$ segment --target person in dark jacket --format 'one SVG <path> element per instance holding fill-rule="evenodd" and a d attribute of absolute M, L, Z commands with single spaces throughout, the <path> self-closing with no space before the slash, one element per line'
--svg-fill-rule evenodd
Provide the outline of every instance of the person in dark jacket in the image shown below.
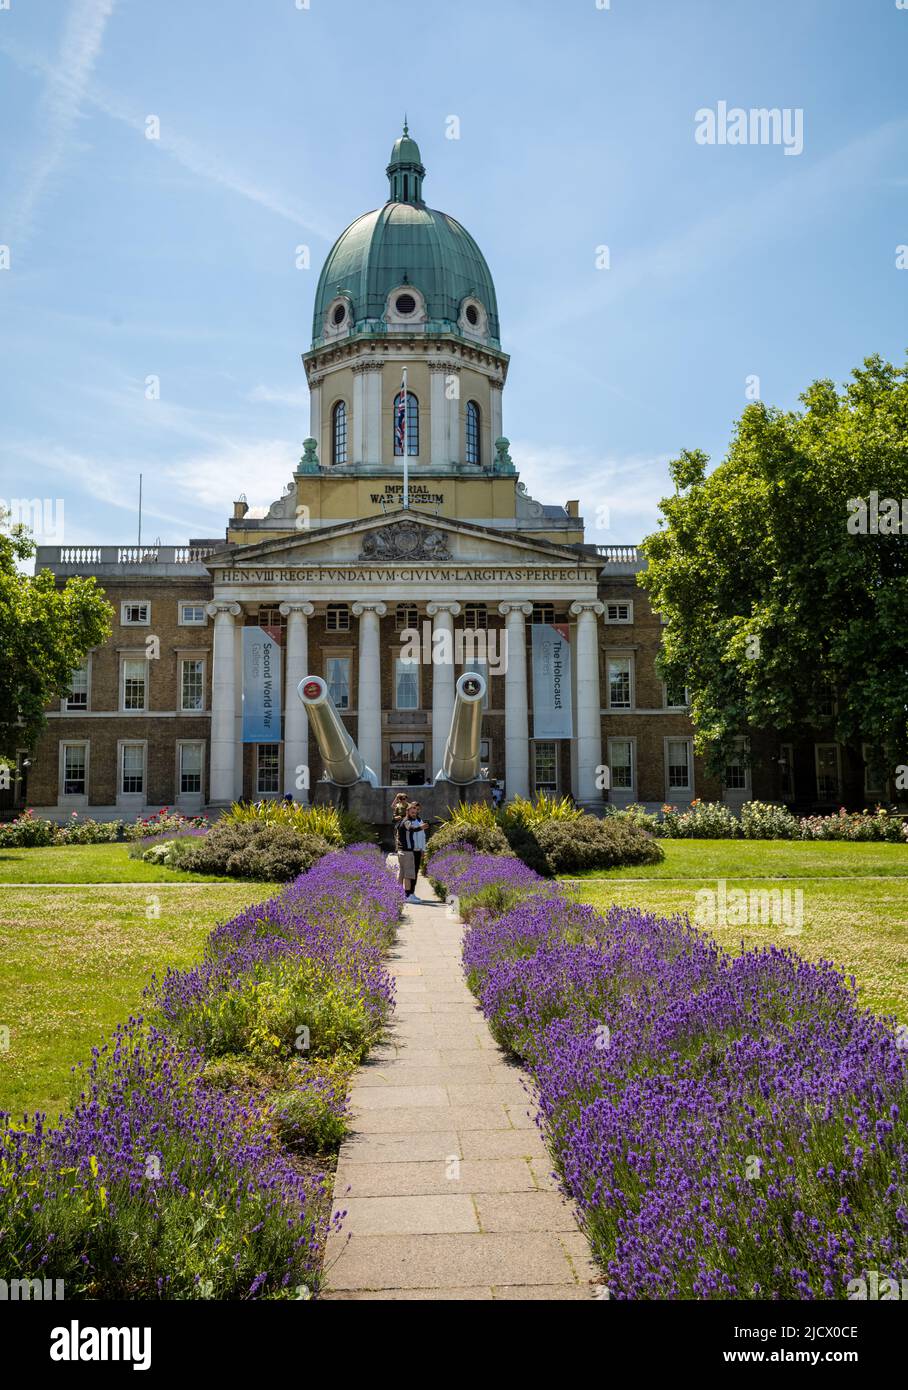
<path fill-rule="evenodd" d="M 415 891 L 417 873 L 415 852 L 420 842 L 424 843 L 425 824 L 421 819 L 415 803 L 410 803 L 403 818 L 397 823 L 396 842 L 400 867 L 400 876 L 409 902 L 418 902 Z"/>

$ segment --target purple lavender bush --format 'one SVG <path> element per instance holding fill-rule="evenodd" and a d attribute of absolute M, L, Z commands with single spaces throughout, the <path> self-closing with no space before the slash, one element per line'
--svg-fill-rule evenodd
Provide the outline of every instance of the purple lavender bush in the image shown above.
<path fill-rule="evenodd" d="M 474 909 L 464 943 L 464 968 L 497 1037 L 528 1066 L 536 1086 L 540 1121 L 561 1178 L 615 1298 L 842 1299 L 850 1282 L 874 1271 L 897 1280 L 908 1276 L 908 1057 L 892 1024 L 859 1007 L 854 984 L 828 962 L 811 963 L 776 946 L 731 957 L 684 918 L 663 919 L 631 909 L 612 908 L 605 916 L 553 894 L 531 894 L 502 913 Z M 433 867 L 461 886 L 484 882 L 490 869 L 467 855 Z"/>
<path fill-rule="evenodd" d="M 66 1298 L 193 1299 L 301 1298 L 318 1291 L 329 1195 L 323 1174 L 302 1168 L 297 1155 L 314 1138 L 323 1146 L 339 1141 L 346 1109 L 346 1075 L 366 1040 L 376 1037 L 393 1004 L 391 981 L 381 966 L 380 951 L 391 938 L 404 896 L 373 847 L 359 847 L 329 855 L 270 902 L 253 907 L 211 932 L 203 963 L 191 971 L 171 971 L 148 990 L 153 1019 L 131 1018 L 76 1076 L 82 1091 L 72 1112 L 50 1127 L 41 1115 L 19 1122 L 0 1114 L 0 1248 L 7 1277 L 63 1279 Z M 322 1059 L 315 1062 L 299 1039 L 310 1040 Z M 293 989 L 303 990 L 304 1009 Z"/>

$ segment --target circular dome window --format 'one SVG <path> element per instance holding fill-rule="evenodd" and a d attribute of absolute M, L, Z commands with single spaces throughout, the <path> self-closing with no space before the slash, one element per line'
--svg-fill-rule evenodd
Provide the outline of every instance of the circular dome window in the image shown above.
<path fill-rule="evenodd" d="M 344 321 L 346 317 L 346 307 L 340 304 L 335 307 L 332 316 L 332 321 L 335 326 L 340 326 Z"/>
<path fill-rule="evenodd" d="M 475 327 L 479 322 L 479 312 L 475 305 L 471 304 L 466 307 L 466 318 L 470 325 Z"/>
<path fill-rule="evenodd" d="M 410 315 L 416 310 L 416 302 L 413 296 L 406 293 L 402 293 L 396 297 L 395 304 L 396 311 L 402 315 Z"/>

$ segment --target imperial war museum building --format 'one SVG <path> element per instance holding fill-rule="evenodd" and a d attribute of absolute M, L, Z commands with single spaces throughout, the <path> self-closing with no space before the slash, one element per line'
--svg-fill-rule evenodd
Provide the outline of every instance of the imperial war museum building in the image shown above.
<path fill-rule="evenodd" d="M 322 269 L 314 302 L 311 348 L 303 356 L 311 400 L 310 437 L 281 497 L 255 514 L 236 500 L 223 538 L 195 538 L 175 546 L 40 546 L 36 563 L 58 576 L 96 575 L 113 608 L 113 634 L 73 676 L 36 748 L 23 755 L 16 800 L 48 815 L 134 816 L 172 805 L 189 812 L 267 796 L 306 800 L 325 770 L 298 685 L 307 674 L 321 676 L 362 757 L 385 787 L 430 784 L 442 763 L 458 674 L 475 669 L 486 676 L 481 725 L 481 763 L 509 796 L 547 790 L 600 810 L 606 802 L 685 805 L 694 799 L 784 799 L 798 770 L 793 748 L 759 762 L 730 764 L 722 781 L 709 778 L 694 751 L 685 690 L 667 690 L 655 671 L 661 624 L 634 578 L 644 562 L 635 545 L 588 545 L 577 500 L 546 504 L 529 496 L 508 450 L 503 405 L 508 369 L 492 274 L 475 240 L 454 217 L 426 206 L 420 148 L 405 130 L 390 153 L 388 201 L 356 219 L 337 239 Z M 823 765 L 828 777 L 841 776 L 835 758 Z"/>

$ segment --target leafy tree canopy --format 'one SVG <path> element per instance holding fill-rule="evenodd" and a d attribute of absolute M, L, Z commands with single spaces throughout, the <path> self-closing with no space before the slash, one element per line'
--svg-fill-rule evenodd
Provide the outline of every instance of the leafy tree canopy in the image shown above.
<path fill-rule="evenodd" d="M 677 492 L 659 505 L 665 521 L 642 545 L 649 565 L 639 580 L 666 624 L 658 669 L 668 684 L 690 688 L 697 746 L 719 770 L 737 735 L 761 729 L 806 736 L 828 722 L 823 699 L 836 699 L 836 737 L 845 742 L 869 741 L 888 769 L 908 760 L 908 504 L 908 438 L 908 371 L 872 356 L 839 393 L 831 380 L 818 380 L 801 396 L 804 410 L 784 412 L 757 402 L 748 406 L 738 421 L 727 457 L 710 475 L 702 451 L 684 451 L 671 467 Z"/>
<path fill-rule="evenodd" d="M 72 578 L 60 589 L 50 571 L 43 570 L 33 577 L 20 572 L 16 564 L 34 555 L 35 545 L 22 525 L 4 530 L 4 514 L 0 510 L 0 760 L 14 761 L 18 749 L 32 747 L 45 722 L 45 707 L 67 690 L 72 672 L 83 664 L 88 652 L 105 641 L 111 632 L 110 605 L 93 578 Z"/>

